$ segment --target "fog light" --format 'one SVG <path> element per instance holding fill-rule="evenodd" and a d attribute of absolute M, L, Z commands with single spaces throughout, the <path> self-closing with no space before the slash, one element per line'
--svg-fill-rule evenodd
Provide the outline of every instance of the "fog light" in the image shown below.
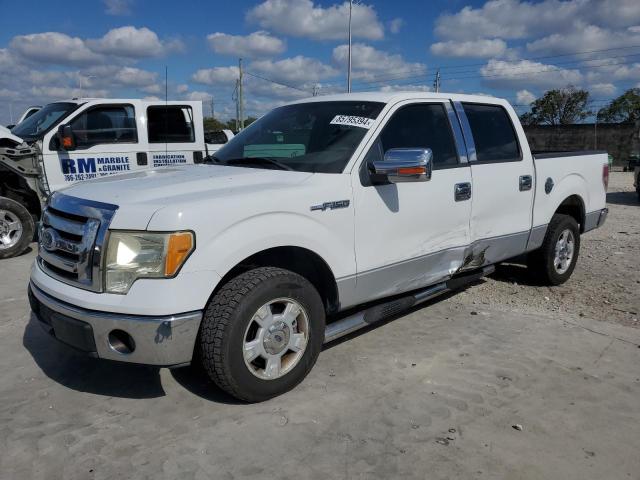
<path fill-rule="evenodd" d="M 115 351 L 122 354 L 128 354 L 132 353 L 135 349 L 135 343 L 133 338 L 126 332 L 122 330 L 112 330 L 108 336 L 108 341 L 111 348 Z"/>

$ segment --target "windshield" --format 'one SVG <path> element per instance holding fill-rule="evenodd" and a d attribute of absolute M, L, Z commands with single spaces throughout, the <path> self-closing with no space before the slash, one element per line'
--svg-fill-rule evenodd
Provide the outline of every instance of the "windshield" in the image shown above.
<path fill-rule="evenodd" d="M 284 106 L 273 110 L 252 124 L 215 153 L 214 160 L 231 165 L 235 164 L 259 168 L 275 168 L 316 173 L 341 173 L 364 136 L 382 109 L 385 104 L 376 102 L 338 101 L 336 102 L 312 102 Z"/>
<path fill-rule="evenodd" d="M 25 139 L 33 139 L 42 137 L 48 131 L 61 119 L 79 106 L 75 103 L 61 103 L 50 103 L 15 126 L 11 131 L 15 135 Z"/>

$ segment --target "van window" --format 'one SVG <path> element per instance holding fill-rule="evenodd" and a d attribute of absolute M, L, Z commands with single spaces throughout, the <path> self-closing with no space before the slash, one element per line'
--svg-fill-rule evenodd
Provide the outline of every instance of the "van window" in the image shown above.
<path fill-rule="evenodd" d="M 81 114 L 72 121 L 71 125 L 75 138 L 76 144 L 76 148 L 80 149 L 89 147 L 100 144 L 125 143 L 133 143 L 137 142 L 137 134 L 134 109 L 132 105 L 104 105 L 89 109 Z"/>
<path fill-rule="evenodd" d="M 190 143 L 195 141 L 195 137 L 192 111 L 191 107 L 185 106 L 149 106 L 147 110 L 148 136 L 150 143 Z"/>
<path fill-rule="evenodd" d="M 475 145 L 478 162 L 504 162 L 521 160 L 521 155 L 516 135 L 511 121 L 505 109 L 498 105 L 463 103 L 463 107 L 469 123 Z"/>

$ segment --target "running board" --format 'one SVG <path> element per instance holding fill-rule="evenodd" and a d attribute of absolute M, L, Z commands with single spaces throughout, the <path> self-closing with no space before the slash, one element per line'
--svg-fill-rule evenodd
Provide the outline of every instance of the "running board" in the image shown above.
<path fill-rule="evenodd" d="M 403 297 L 372 306 L 352 315 L 326 325 L 324 343 L 328 343 L 365 327 L 382 321 L 417 305 L 432 299 L 447 292 L 453 291 L 478 280 L 483 277 L 492 273 L 495 269 L 493 265 L 478 270 L 455 276 L 444 282 L 436 284 Z"/>

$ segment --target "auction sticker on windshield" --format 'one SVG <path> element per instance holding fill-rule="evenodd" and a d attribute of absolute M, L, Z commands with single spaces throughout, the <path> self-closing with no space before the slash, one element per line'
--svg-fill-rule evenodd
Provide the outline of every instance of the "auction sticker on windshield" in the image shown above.
<path fill-rule="evenodd" d="M 358 127 L 369 129 L 373 124 L 375 120 L 370 118 L 358 116 L 342 115 L 337 115 L 331 120 L 330 124 L 343 125 Z"/>

